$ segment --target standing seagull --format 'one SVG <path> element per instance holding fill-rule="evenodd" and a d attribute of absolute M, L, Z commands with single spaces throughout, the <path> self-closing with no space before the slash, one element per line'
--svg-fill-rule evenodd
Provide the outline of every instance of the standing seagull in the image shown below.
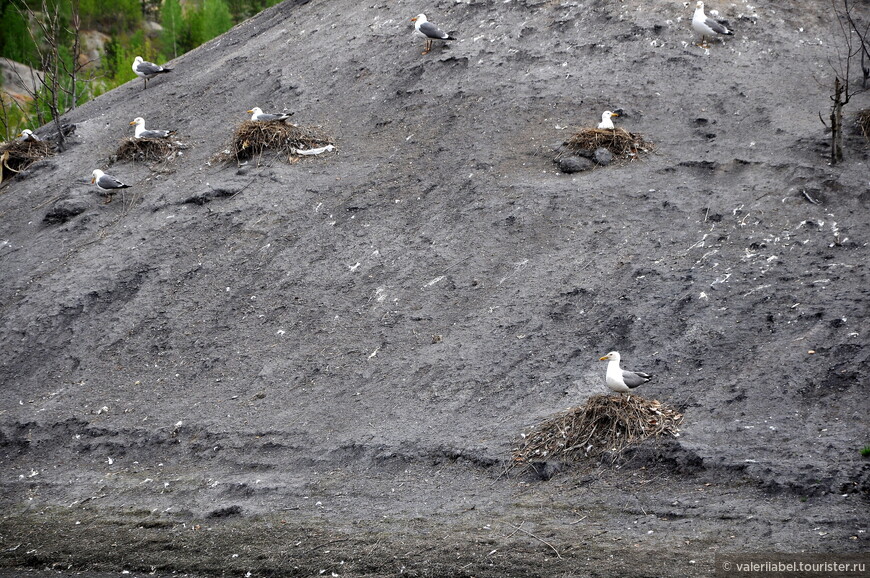
<path fill-rule="evenodd" d="M 415 35 L 422 37 L 426 40 L 425 50 L 421 53 L 424 55 L 430 52 L 434 40 L 439 40 L 443 41 L 450 40 L 455 40 L 455 38 L 450 36 L 441 30 L 435 25 L 427 20 L 426 16 L 422 13 L 411 19 L 412 22 L 415 22 Z"/>
<path fill-rule="evenodd" d="M 247 112 L 252 114 L 251 121 L 257 122 L 258 121 L 262 122 L 277 121 L 283 121 L 290 117 L 293 113 L 276 113 L 278 114 L 265 113 L 258 107 L 253 107 L 252 109 L 247 111 Z"/>
<path fill-rule="evenodd" d="M 147 90 L 147 82 L 150 78 L 159 74 L 171 72 L 173 69 L 142 60 L 144 59 L 140 56 L 135 57 L 132 69 L 136 75 L 144 79 L 145 87 Z"/>
<path fill-rule="evenodd" d="M 135 132 L 135 138 L 166 138 L 177 133 L 173 130 L 145 130 L 145 122 L 142 117 L 138 117 L 128 124 L 132 125 L 136 125 Z"/>
<path fill-rule="evenodd" d="M 696 4 L 696 8 L 692 20 L 692 24 L 694 31 L 701 35 L 702 44 L 706 43 L 706 36 L 714 37 L 718 35 L 733 35 L 733 32 L 723 23 L 707 16 L 704 11 L 704 2 L 700 0 Z"/>
<path fill-rule="evenodd" d="M 613 391 L 621 394 L 626 393 L 635 388 L 649 381 L 653 376 L 645 373 L 622 370 L 620 366 L 620 355 L 617 351 L 612 351 L 598 360 L 602 361 L 609 360 L 606 373 L 606 385 Z"/>
<path fill-rule="evenodd" d="M 108 197 L 106 203 L 112 202 L 112 195 L 120 189 L 129 188 L 130 186 L 123 183 L 114 177 L 106 174 L 101 169 L 96 169 L 92 173 L 93 177 L 91 182 L 96 184 L 99 189 Z"/>
<path fill-rule="evenodd" d="M 615 127 L 612 121 L 612 117 L 616 117 L 620 116 L 616 113 L 608 110 L 602 113 L 601 122 L 597 126 L 598 129 L 614 129 Z"/>

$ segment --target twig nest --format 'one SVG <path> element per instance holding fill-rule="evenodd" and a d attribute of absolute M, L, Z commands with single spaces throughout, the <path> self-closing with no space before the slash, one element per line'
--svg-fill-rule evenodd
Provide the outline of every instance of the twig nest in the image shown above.
<path fill-rule="evenodd" d="M 269 151 L 287 155 L 289 159 L 293 157 L 305 156 L 308 151 L 325 147 L 334 147 L 334 140 L 316 127 L 304 127 L 286 123 L 282 121 L 263 122 L 259 121 L 245 121 L 236 129 L 230 147 L 217 155 L 217 161 L 222 162 L 230 162 L 234 160 L 240 163 Z"/>
<path fill-rule="evenodd" d="M 0 146 L 0 183 L 15 176 L 37 161 L 53 154 L 52 144 L 44 140 L 15 140 Z"/>
<path fill-rule="evenodd" d="M 136 162 L 168 162 L 179 156 L 183 150 L 189 148 L 188 144 L 168 138 L 141 138 L 129 137 L 123 139 L 114 156 L 116 160 Z"/>
<path fill-rule="evenodd" d="M 528 465 L 535 462 L 548 461 L 577 462 L 587 458 L 595 458 L 606 452 L 619 452 L 629 445 L 648 439 L 664 435 L 677 436 L 683 415 L 657 400 L 648 400 L 635 395 L 623 396 L 601 394 L 591 397 L 585 405 L 568 410 L 536 426 L 526 435 L 520 447 L 514 449 L 513 458 L 514 465 Z"/>
<path fill-rule="evenodd" d="M 621 128 L 608 129 L 584 128 L 570 137 L 560 148 L 555 161 L 564 172 L 577 172 L 574 166 L 578 162 L 572 161 L 563 164 L 563 159 L 578 158 L 587 158 L 593 160 L 597 165 L 604 166 L 611 164 L 616 160 L 631 160 L 638 158 L 640 154 L 653 151 L 653 145 L 638 134 L 629 132 Z M 592 165 L 579 161 L 583 166 L 591 168 Z"/>

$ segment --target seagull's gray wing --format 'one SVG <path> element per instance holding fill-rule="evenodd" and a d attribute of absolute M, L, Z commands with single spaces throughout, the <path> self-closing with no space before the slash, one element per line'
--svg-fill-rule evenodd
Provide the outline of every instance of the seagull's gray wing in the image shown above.
<path fill-rule="evenodd" d="M 705 20 L 705 25 L 711 29 L 714 32 L 718 34 L 728 35 L 732 33 L 731 32 L 728 27 L 718 21 L 713 19 L 708 16 Z"/>
<path fill-rule="evenodd" d="M 264 113 L 257 116 L 257 120 L 262 121 L 275 121 L 284 120 L 291 115 L 285 113 L 277 114 Z"/>
<path fill-rule="evenodd" d="M 435 25 L 430 22 L 426 22 L 421 24 L 419 28 L 420 32 L 429 38 L 434 39 L 447 39 L 450 37 Z"/>
<path fill-rule="evenodd" d="M 140 133 L 139 138 L 165 138 L 169 136 L 173 131 L 163 130 L 145 130 Z"/>
<path fill-rule="evenodd" d="M 124 188 L 128 188 L 129 185 L 124 184 L 114 177 L 104 174 L 99 179 L 97 183 L 100 188 L 108 190 Z"/>
<path fill-rule="evenodd" d="M 137 65 L 136 68 L 139 73 L 146 75 L 153 75 L 157 74 L 163 70 L 162 67 L 150 62 L 143 61 Z"/>
<path fill-rule="evenodd" d="M 624 383 L 630 388 L 635 388 L 645 383 L 651 379 L 652 375 L 641 372 L 637 372 L 622 370 L 622 375 Z"/>

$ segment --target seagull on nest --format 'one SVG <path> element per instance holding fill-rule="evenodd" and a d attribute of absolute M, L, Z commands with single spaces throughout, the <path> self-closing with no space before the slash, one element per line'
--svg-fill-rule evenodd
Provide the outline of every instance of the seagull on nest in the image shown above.
<path fill-rule="evenodd" d="M 24 129 L 19 135 L 19 142 L 25 142 L 29 141 L 34 142 L 38 142 L 42 140 L 29 129 Z"/>
<path fill-rule="evenodd" d="M 446 41 L 447 40 L 455 40 L 455 38 L 450 36 L 437 27 L 436 25 L 428 21 L 425 15 L 421 13 L 410 20 L 415 23 L 415 35 L 422 37 L 426 40 L 425 50 L 421 53 L 424 55 L 430 52 L 434 40 Z"/>
<path fill-rule="evenodd" d="M 135 132 L 135 138 L 166 138 L 177 133 L 173 130 L 145 130 L 145 122 L 142 117 L 138 117 L 128 124 L 132 125 L 136 125 Z"/>
<path fill-rule="evenodd" d="M 700 0 L 696 4 L 696 8 L 692 20 L 692 25 L 695 32 L 701 35 L 702 44 L 706 42 L 706 36 L 714 37 L 721 35 L 733 35 L 733 32 L 723 23 L 706 15 L 704 11 L 704 2 Z"/>
<path fill-rule="evenodd" d="M 608 110 L 602 113 L 601 122 L 597 126 L 598 129 L 614 129 L 615 127 L 612 121 L 612 117 L 616 117 L 620 116 L 616 113 Z"/>
<path fill-rule="evenodd" d="M 144 79 L 145 88 L 147 89 L 147 82 L 150 78 L 159 74 L 171 72 L 173 68 L 169 68 L 146 61 L 145 62 L 141 56 L 136 56 L 132 65 L 132 69 L 136 75 Z"/>
<path fill-rule="evenodd" d="M 112 195 L 120 189 L 129 188 L 130 186 L 123 183 L 114 177 L 106 174 L 101 169 L 95 169 L 92 174 L 93 176 L 91 183 L 96 184 L 99 189 L 108 197 L 106 203 L 111 202 L 112 198 Z"/>
<path fill-rule="evenodd" d="M 626 393 L 635 388 L 649 381 L 654 376 L 641 372 L 637 372 L 620 369 L 620 355 L 617 351 L 612 351 L 598 360 L 602 361 L 609 360 L 606 373 L 606 385 L 613 391 L 621 394 Z"/>
<path fill-rule="evenodd" d="M 252 114 L 251 121 L 259 121 L 263 122 L 276 121 L 283 121 L 290 117 L 293 113 L 279 113 L 275 114 L 265 113 L 258 107 L 253 107 L 252 109 L 247 111 L 247 112 Z"/>

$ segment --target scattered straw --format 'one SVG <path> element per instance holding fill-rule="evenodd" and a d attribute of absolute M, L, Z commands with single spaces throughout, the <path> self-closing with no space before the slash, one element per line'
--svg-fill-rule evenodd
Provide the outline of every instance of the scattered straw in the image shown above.
<path fill-rule="evenodd" d="M 28 140 L 16 140 L 0 147 L 0 163 L 2 163 L 2 169 L 0 169 L 0 183 L 13 177 L 35 162 L 53 154 L 52 144 L 43 140 L 38 141 Z"/>
<path fill-rule="evenodd" d="M 182 153 L 179 152 L 190 147 L 185 143 L 167 138 L 141 138 L 129 137 L 123 139 L 115 154 L 116 159 L 122 161 L 145 162 L 170 162 Z"/>
<path fill-rule="evenodd" d="M 321 132 L 319 128 L 298 126 L 281 122 L 264 122 L 244 121 L 235 131 L 232 142 L 229 148 L 216 156 L 216 160 L 220 162 L 240 162 L 248 160 L 267 151 L 285 154 L 289 157 L 298 156 L 294 151 L 297 149 L 306 150 L 334 144 L 334 140 Z"/>
<path fill-rule="evenodd" d="M 860 111 L 859 110 L 856 121 L 856 124 L 861 131 L 866 140 L 870 141 L 870 109 L 864 109 Z"/>
<path fill-rule="evenodd" d="M 514 465 L 528 465 L 533 462 L 551 460 L 567 462 L 576 462 L 588 457 L 596 457 L 606 452 L 619 452 L 627 446 L 645 439 L 665 435 L 678 436 L 678 427 L 683 417 L 680 413 L 656 400 L 648 400 L 634 395 L 618 396 L 601 394 L 591 397 L 584 406 L 573 408 L 544 422 L 525 435 L 522 445 L 513 452 Z"/>
<path fill-rule="evenodd" d="M 574 154 L 592 151 L 602 147 L 608 149 L 616 158 L 633 159 L 641 152 L 648 152 L 653 149 L 653 145 L 638 134 L 629 132 L 621 128 L 610 129 L 584 128 L 570 137 L 564 144 L 566 149 Z"/>

